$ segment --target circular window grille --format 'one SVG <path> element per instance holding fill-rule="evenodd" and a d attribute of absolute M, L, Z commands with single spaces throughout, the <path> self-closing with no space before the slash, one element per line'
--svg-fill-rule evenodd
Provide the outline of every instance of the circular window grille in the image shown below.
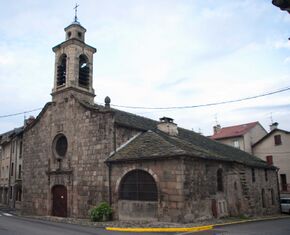
<path fill-rule="evenodd" d="M 65 156 L 67 151 L 68 144 L 67 139 L 64 135 L 59 135 L 55 138 L 54 143 L 54 151 L 57 157 L 61 158 Z"/>

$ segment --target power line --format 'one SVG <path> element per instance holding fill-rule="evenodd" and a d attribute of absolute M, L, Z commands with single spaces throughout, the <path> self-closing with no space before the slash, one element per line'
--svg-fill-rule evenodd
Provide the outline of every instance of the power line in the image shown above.
<path fill-rule="evenodd" d="M 288 90 L 290 90 L 290 87 L 286 87 L 278 90 L 262 94 L 249 97 L 242 98 L 233 100 L 218 102 L 204 104 L 185 106 L 166 107 L 155 107 L 129 106 L 117 105 L 111 104 L 111 106 L 122 108 L 135 109 L 144 109 L 157 110 L 176 109 L 186 109 L 204 107 L 213 106 L 225 104 L 234 103 L 258 98 L 275 94 L 287 91 Z"/>
<path fill-rule="evenodd" d="M 218 102 L 203 104 L 186 106 L 166 107 L 145 107 L 139 106 L 141 107 L 133 106 L 127 106 L 111 104 L 111 106 L 115 107 L 133 109 L 138 109 L 157 110 L 163 110 L 182 109 L 186 109 L 204 107 L 213 106 L 225 104 L 234 103 L 258 98 L 275 94 L 283 92 L 290 90 L 290 87 L 286 87 L 278 90 L 262 94 L 249 97 L 242 98 L 233 100 Z M 34 109 L 17 113 L 5 115 L 0 116 L 0 118 L 4 118 L 14 116 L 16 116 L 29 113 L 43 109 L 41 108 L 37 108 L 35 109 Z"/>
<path fill-rule="evenodd" d="M 30 110 L 22 112 L 12 114 L 4 115 L 0 116 L 0 118 L 4 118 L 14 116 L 16 116 L 29 113 L 40 110 L 43 108 L 38 108 L 36 109 Z"/>

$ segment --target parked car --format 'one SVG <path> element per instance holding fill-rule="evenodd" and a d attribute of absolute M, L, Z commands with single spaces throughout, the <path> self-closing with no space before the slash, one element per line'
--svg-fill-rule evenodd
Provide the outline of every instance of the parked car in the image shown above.
<path fill-rule="evenodd" d="M 284 213 L 290 213 L 290 197 L 288 198 L 281 198 L 280 200 L 281 208 L 281 212 Z"/>

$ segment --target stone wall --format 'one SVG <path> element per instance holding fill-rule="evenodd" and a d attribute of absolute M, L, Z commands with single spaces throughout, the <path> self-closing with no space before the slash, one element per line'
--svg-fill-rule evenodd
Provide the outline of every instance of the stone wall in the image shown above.
<path fill-rule="evenodd" d="M 153 161 L 124 163 L 120 163 L 112 165 L 111 179 L 112 201 L 112 206 L 115 212 L 114 216 L 116 219 L 129 218 L 133 220 L 136 219 L 136 214 L 130 214 L 130 210 L 126 215 L 124 210 L 120 211 L 120 217 L 117 210 L 131 206 L 132 202 L 123 201 L 119 209 L 119 188 L 121 180 L 128 172 L 138 169 L 148 172 L 154 179 L 157 185 L 158 191 L 157 211 L 155 219 L 162 221 L 180 221 L 182 217 L 184 204 L 183 191 L 183 184 L 181 183 L 184 179 L 184 167 L 179 159 L 174 159 L 170 160 L 167 159 L 159 161 Z M 154 214 L 154 208 L 151 210 L 143 214 L 148 214 L 147 218 L 143 217 L 143 219 L 152 220 L 152 214 Z M 141 202 L 138 207 L 147 208 L 144 204 L 145 202 Z"/>
<path fill-rule="evenodd" d="M 102 201 L 107 201 L 108 197 L 108 171 L 104 162 L 107 157 L 113 150 L 113 134 L 112 113 L 106 110 L 100 111 L 91 111 L 84 107 L 72 96 L 62 92 L 59 96 L 57 101 L 48 106 L 34 126 L 24 132 L 23 154 L 24 158 L 23 167 L 24 174 L 23 179 L 23 209 L 25 213 L 44 215 L 51 214 L 52 201 L 51 192 L 52 186 L 60 184 L 66 186 L 68 194 L 68 216 L 75 217 L 87 217 L 89 209 Z M 52 143 L 55 137 L 61 133 L 66 136 L 68 143 L 67 155 L 59 162 L 54 155 Z"/>

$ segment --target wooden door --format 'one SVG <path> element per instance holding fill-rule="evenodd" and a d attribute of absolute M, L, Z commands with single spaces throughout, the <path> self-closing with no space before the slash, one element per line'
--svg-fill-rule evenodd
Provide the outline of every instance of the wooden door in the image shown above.
<path fill-rule="evenodd" d="M 67 217 L 67 190 L 65 186 L 61 185 L 57 185 L 52 188 L 52 201 L 53 199 L 52 208 L 52 215 L 54 216 L 63 217 Z"/>

